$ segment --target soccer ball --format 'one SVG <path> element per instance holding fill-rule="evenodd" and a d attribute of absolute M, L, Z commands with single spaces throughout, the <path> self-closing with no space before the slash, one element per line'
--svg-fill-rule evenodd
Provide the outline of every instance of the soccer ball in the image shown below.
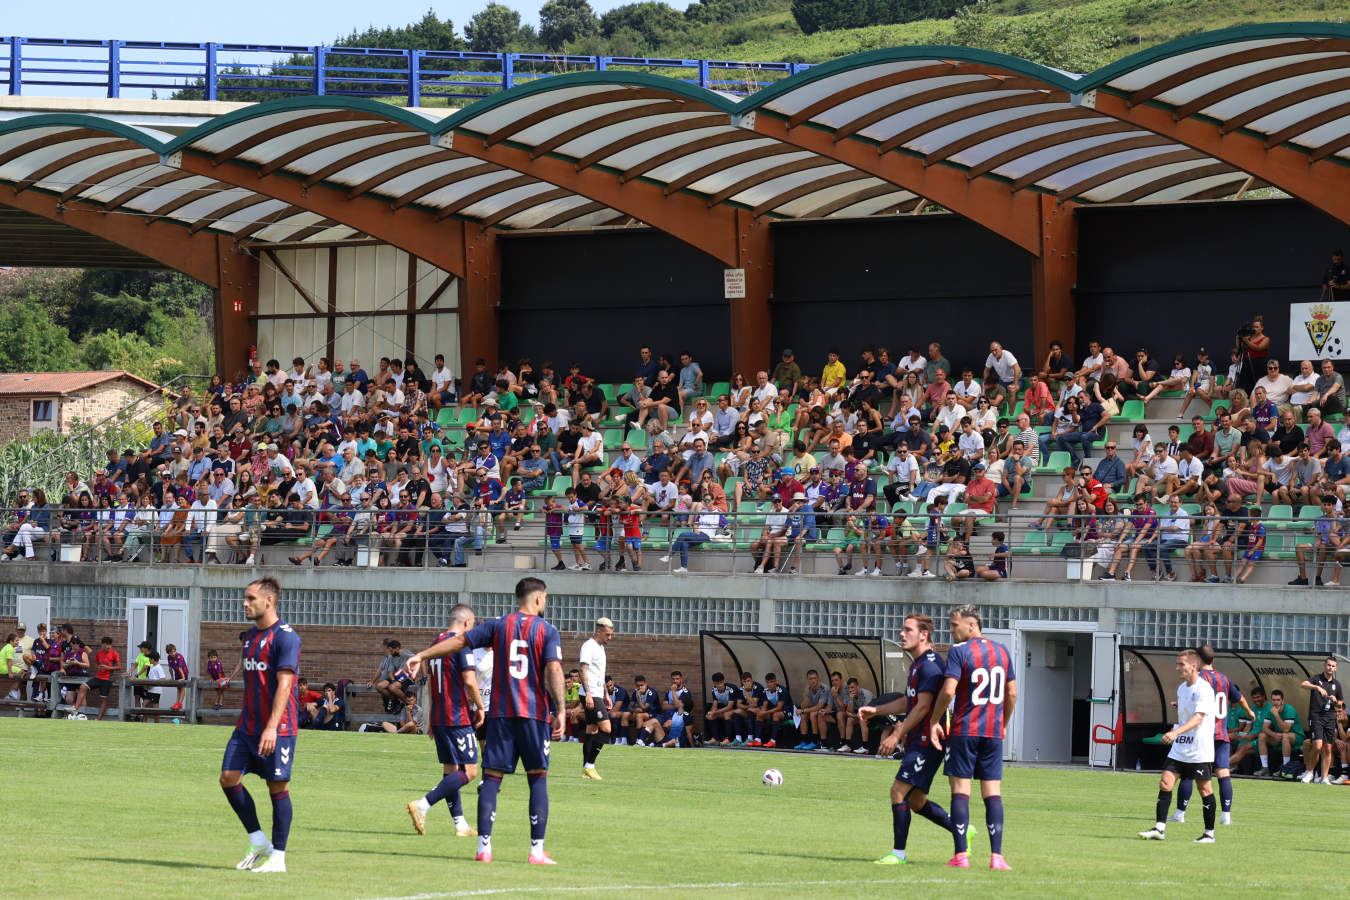
<path fill-rule="evenodd" d="M 765 771 L 762 776 L 762 783 L 769 786 L 780 786 L 783 782 L 783 776 L 781 772 L 775 768 L 770 768 Z"/>

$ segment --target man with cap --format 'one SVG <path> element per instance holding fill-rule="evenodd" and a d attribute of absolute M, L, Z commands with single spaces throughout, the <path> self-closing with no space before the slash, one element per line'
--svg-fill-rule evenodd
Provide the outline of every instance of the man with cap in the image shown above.
<path fill-rule="evenodd" d="M 994 515 L 996 511 L 996 502 L 999 486 L 986 476 L 986 464 L 982 461 L 975 461 L 971 467 L 971 477 L 966 486 L 964 497 L 967 507 L 961 515 L 964 521 L 964 540 L 968 543 L 973 532 L 975 523 L 978 519 Z"/>
<path fill-rule="evenodd" d="M 17 641 L 10 667 L 10 674 L 16 681 L 19 701 L 27 700 L 27 684 L 30 674 L 30 667 L 28 661 L 32 654 L 32 648 L 36 638 L 27 634 L 27 628 L 25 622 L 18 622 L 16 628 Z"/>
<path fill-rule="evenodd" d="M 597 781 L 602 780 L 595 768 L 595 760 L 608 739 L 612 729 L 610 717 L 612 702 L 609 692 L 605 689 L 607 661 L 605 647 L 614 634 L 614 623 L 606 616 L 596 619 L 594 635 L 583 643 L 579 657 L 580 683 L 586 728 L 586 737 L 583 748 L 583 779 Z"/>
<path fill-rule="evenodd" d="M 796 363 L 794 351 L 788 348 L 783 348 L 781 355 L 781 361 L 776 364 L 768 380 L 779 387 L 788 389 L 790 394 L 795 396 L 798 387 L 802 379 L 801 367 Z"/>

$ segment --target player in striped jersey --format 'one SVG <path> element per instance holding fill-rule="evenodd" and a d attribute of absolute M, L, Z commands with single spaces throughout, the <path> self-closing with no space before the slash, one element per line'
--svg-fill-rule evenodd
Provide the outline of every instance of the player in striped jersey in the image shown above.
<path fill-rule="evenodd" d="M 1014 664 L 1006 646 L 982 637 L 979 607 L 966 604 L 952 608 L 948 625 L 956 644 L 948 651 L 943 684 L 931 714 L 930 739 L 939 750 L 946 740 L 945 772 L 949 777 L 952 792 L 951 815 L 956 853 L 947 866 L 969 868 L 967 840 L 971 778 L 980 779 L 991 843 L 991 869 L 1010 869 L 1001 852 L 1004 822 L 1001 788 L 1003 739 L 1017 699 Z M 950 707 L 952 714 L 950 728 L 944 727 L 942 720 Z"/>
<path fill-rule="evenodd" d="M 515 590 L 519 611 L 481 623 L 465 633 L 451 637 L 413 656 L 405 663 L 410 676 L 416 679 L 425 661 L 451 655 L 465 648 L 492 647 L 494 654 L 492 697 L 485 734 L 484 777 L 479 789 L 478 806 L 479 848 L 476 861 L 492 862 L 491 831 L 503 775 L 514 772 L 517 762 L 524 764 L 530 786 L 531 846 L 528 863 L 550 865 L 555 863 L 543 850 L 548 813 L 547 773 L 551 740 L 562 739 L 564 701 L 560 638 L 556 628 L 541 617 L 547 602 L 546 584 L 538 578 L 526 577 L 517 583 Z"/>
<path fill-rule="evenodd" d="M 477 776 L 478 746 L 475 729 L 483 724 L 486 707 L 478 688 L 477 674 L 469 651 L 465 648 L 444 659 L 432 659 L 427 664 L 430 695 L 430 735 L 435 743 L 439 760 L 443 766 L 443 778 L 430 792 L 406 805 L 414 826 L 419 834 L 425 834 L 425 814 L 438 802 L 445 800 L 452 814 L 457 836 L 477 836 L 463 815 L 461 790 Z M 459 604 L 451 609 L 449 629 L 438 636 L 436 644 L 466 632 L 475 626 L 475 614 L 469 605 Z"/>
<path fill-rule="evenodd" d="M 948 831 L 952 831 L 951 816 L 927 797 L 942 755 L 931 741 L 929 713 L 945 678 L 943 661 L 933 648 L 931 641 L 935 626 L 931 618 L 920 613 L 905 617 L 901 632 L 901 646 L 912 658 L 905 697 L 907 713 L 892 740 L 905 742 L 905 756 L 891 788 L 894 844 L 892 852 L 875 861 L 880 865 L 906 864 L 906 847 L 912 810 Z M 889 703 L 861 707 L 858 711 L 865 740 L 869 717 L 898 714 L 902 708 L 901 699 L 897 698 Z"/>
<path fill-rule="evenodd" d="M 295 686 L 301 649 L 301 638 L 277 613 L 282 590 L 276 579 L 267 576 L 246 586 L 243 605 L 245 616 L 255 623 L 244 635 L 242 661 L 244 692 L 241 714 L 225 751 L 219 783 L 248 834 L 251 849 L 236 868 L 262 872 L 285 872 L 285 854 L 292 817 L 292 806 L 288 789 L 296 741 L 298 714 Z M 256 773 L 267 781 L 273 812 L 272 840 L 262 832 L 252 798 L 241 783 L 244 772 Z"/>
<path fill-rule="evenodd" d="M 1255 721 L 1255 715 L 1242 693 L 1226 675 L 1214 669 L 1215 649 L 1209 645 L 1203 645 L 1197 650 L 1202 666 L 1198 676 L 1207 682 L 1214 691 L 1217 705 L 1215 720 L 1215 774 L 1219 787 L 1221 824 L 1230 826 L 1233 795 L 1230 761 L 1231 755 L 1231 746 L 1227 723 L 1227 718 L 1230 706 L 1235 704 L 1241 706 L 1250 720 Z M 1186 811 L 1193 792 L 1193 779 L 1180 779 L 1177 789 L 1177 810 L 1167 821 L 1184 823 Z"/>

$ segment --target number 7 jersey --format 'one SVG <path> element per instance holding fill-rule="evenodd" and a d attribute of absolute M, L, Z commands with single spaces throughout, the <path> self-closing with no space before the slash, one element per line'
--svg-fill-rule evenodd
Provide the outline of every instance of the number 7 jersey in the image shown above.
<path fill-rule="evenodd" d="M 551 713 L 544 675 L 545 664 L 552 661 L 563 662 L 559 633 L 555 627 L 540 617 L 515 612 L 505 616 L 480 623 L 465 635 L 468 646 L 475 648 L 491 648 L 494 652 L 491 701 L 488 714 L 492 718 L 526 718 L 549 721 Z"/>
<path fill-rule="evenodd" d="M 958 679 L 952 709 L 952 721 L 947 733 L 951 736 L 981 737 L 1000 739 L 1004 738 L 1003 706 L 1008 683 L 1016 679 L 1009 650 L 1000 643 L 980 637 L 952 646 L 946 660 L 945 677 Z"/>

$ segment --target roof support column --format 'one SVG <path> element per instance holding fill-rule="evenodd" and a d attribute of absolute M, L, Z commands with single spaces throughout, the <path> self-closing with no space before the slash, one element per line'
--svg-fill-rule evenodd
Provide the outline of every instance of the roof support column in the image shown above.
<path fill-rule="evenodd" d="M 767 217 L 755 217 L 748 211 L 736 210 L 736 234 L 737 266 L 745 271 L 745 298 L 731 299 L 729 315 L 732 372 L 744 374 L 748 383 L 752 382 L 755 372 L 765 367 L 772 358 L 772 316 L 769 302 L 773 292 L 773 244 L 770 221 Z"/>
<path fill-rule="evenodd" d="M 1051 195 L 1038 195 L 1040 207 L 1040 230 L 1041 252 L 1033 261 L 1033 287 L 1032 310 L 1035 357 L 1023 367 L 1030 372 L 1048 354 L 1050 341 L 1059 340 L 1064 346 L 1066 351 L 1072 355 L 1076 323 L 1076 309 L 1074 293 L 1077 277 L 1078 254 L 1077 250 L 1078 236 L 1074 204 L 1056 201 Z"/>
<path fill-rule="evenodd" d="M 259 263 L 257 258 L 237 247 L 231 236 L 215 235 L 218 278 L 214 293 L 216 371 L 228 382 L 242 380 L 240 373 L 249 373 L 249 348 L 256 348 L 258 337 L 257 316 L 259 297 Z"/>
<path fill-rule="evenodd" d="M 461 380 L 461 393 L 467 390 L 474 371 L 474 362 L 481 357 L 486 361 L 489 372 L 496 372 L 499 349 L 499 327 L 498 308 L 500 301 L 502 264 L 500 243 L 496 231 L 482 228 L 473 223 L 463 222 L 463 245 L 464 275 L 459 280 L 458 285 Z"/>

